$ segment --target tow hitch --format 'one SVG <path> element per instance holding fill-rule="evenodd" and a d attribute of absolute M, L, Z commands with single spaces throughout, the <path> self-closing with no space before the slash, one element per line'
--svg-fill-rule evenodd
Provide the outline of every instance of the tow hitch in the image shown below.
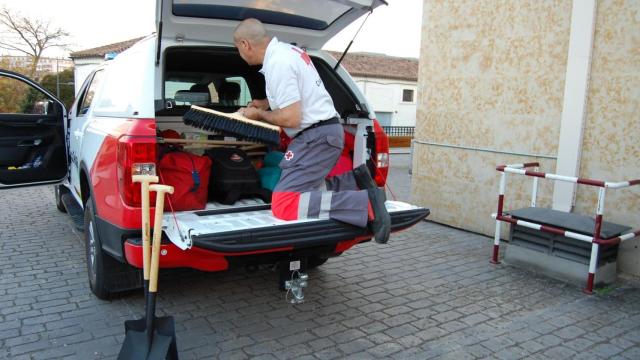
<path fill-rule="evenodd" d="M 285 287 L 287 290 L 287 299 L 292 304 L 299 304 L 304 302 L 304 296 L 303 289 L 307 287 L 308 283 L 308 275 L 305 273 L 299 273 L 296 271 L 293 279 L 285 282 Z M 292 295 L 291 299 L 289 300 L 288 297 L 289 291 Z M 296 273 L 299 276 L 295 277 Z"/>
<path fill-rule="evenodd" d="M 287 291 L 285 299 L 292 304 L 299 304 L 304 302 L 304 290 L 308 285 L 308 276 L 305 271 L 306 269 L 306 259 L 290 261 L 283 261 L 278 263 L 280 276 L 279 277 L 279 286 L 280 290 Z"/>

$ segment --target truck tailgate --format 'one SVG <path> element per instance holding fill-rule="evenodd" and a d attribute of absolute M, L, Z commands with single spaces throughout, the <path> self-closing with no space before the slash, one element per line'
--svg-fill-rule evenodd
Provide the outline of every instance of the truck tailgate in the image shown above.
<path fill-rule="evenodd" d="M 323 245 L 337 244 L 338 242 L 363 237 L 372 236 L 368 230 L 334 220 L 307 219 L 291 221 L 279 220 L 272 215 L 269 204 L 265 204 L 260 200 L 241 200 L 232 206 L 210 203 L 206 209 L 200 211 L 178 212 L 174 215 L 169 212 L 164 214 L 165 231 L 170 241 L 183 250 L 192 246 L 220 252 L 243 252 L 285 247 L 302 248 Z M 404 230 L 430 215 L 428 209 L 396 201 L 387 201 L 386 206 L 392 220 L 392 231 Z"/>

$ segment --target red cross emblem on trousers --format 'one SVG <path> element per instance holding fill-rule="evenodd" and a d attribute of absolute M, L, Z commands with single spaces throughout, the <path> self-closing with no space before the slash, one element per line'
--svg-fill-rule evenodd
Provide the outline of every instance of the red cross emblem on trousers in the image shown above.
<path fill-rule="evenodd" d="M 294 153 L 290 150 L 286 152 L 284 156 L 287 161 L 291 160 L 294 156 Z"/>
<path fill-rule="evenodd" d="M 309 65 L 311 64 L 311 60 L 308 54 L 307 53 L 296 48 L 292 48 L 292 50 L 300 54 L 301 56 L 301 57 L 306 64 Z"/>

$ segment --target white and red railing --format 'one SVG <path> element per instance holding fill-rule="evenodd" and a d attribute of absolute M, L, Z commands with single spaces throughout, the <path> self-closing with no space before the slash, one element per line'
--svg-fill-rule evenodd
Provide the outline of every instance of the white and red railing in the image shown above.
<path fill-rule="evenodd" d="M 501 172 L 498 199 L 498 206 L 497 213 L 492 215 L 496 220 L 496 228 L 491 263 L 499 264 L 499 250 L 501 227 L 501 223 L 505 222 L 553 234 L 559 235 L 578 240 L 592 243 L 592 247 L 585 293 L 591 294 L 593 290 L 594 280 L 598 259 L 599 248 L 601 245 L 610 246 L 640 236 L 640 229 L 619 236 L 606 239 L 601 239 L 601 231 L 603 220 L 605 193 L 607 188 L 616 189 L 624 188 L 640 184 L 640 179 L 618 182 L 611 182 L 573 177 L 547 173 L 538 172 L 539 163 L 523 163 L 497 166 L 496 170 Z M 507 173 L 529 176 L 534 177 L 531 201 L 531 207 L 535 207 L 536 203 L 538 183 L 538 178 L 542 178 L 599 187 L 599 191 L 595 219 L 595 225 L 593 236 L 588 236 L 557 227 L 544 225 L 514 218 L 509 215 L 505 215 L 503 210 Z M 534 168 L 534 170 L 527 170 L 527 168 Z"/>

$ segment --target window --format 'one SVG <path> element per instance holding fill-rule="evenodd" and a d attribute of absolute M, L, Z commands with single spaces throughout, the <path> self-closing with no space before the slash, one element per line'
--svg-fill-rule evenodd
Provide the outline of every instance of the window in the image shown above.
<path fill-rule="evenodd" d="M 81 116 L 85 115 L 88 111 L 93 101 L 96 92 L 101 82 L 103 71 L 101 70 L 95 73 L 92 80 L 85 93 L 82 100 L 80 107 L 78 108 L 78 112 L 77 116 Z"/>
<path fill-rule="evenodd" d="M 47 114 L 51 112 L 53 107 L 53 103 L 45 94 L 22 81 L 8 77 L 2 77 L 0 80 L 0 113 L 7 114 Z"/>
<path fill-rule="evenodd" d="M 185 79 L 177 76 L 171 76 L 165 81 L 164 92 L 165 102 L 171 102 L 175 105 L 180 106 L 198 105 L 203 106 L 213 105 L 214 106 L 244 106 L 252 100 L 247 82 L 243 77 L 237 76 L 222 76 L 215 74 L 199 74 L 198 78 L 190 77 Z M 203 78 L 213 79 L 209 84 L 198 79 Z"/>
<path fill-rule="evenodd" d="M 381 126 L 391 126 L 392 122 L 393 114 L 392 112 L 386 112 L 376 111 L 376 116 L 378 121 Z"/>
<path fill-rule="evenodd" d="M 295 0 L 261 1 L 249 0 L 173 0 L 172 11 L 174 16 L 236 20 L 241 20 L 251 17 L 256 18 L 265 23 L 277 25 L 292 26 L 316 30 L 324 30 L 341 16 L 351 10 L 352 6 L 343 4 L 339 1 L 333 1 L 324 3 L 320 6 L 313 2 L 306 2 Z M 355 1 L 356 4 L 360 3 L 363 7 L 370 6 L 371 2 L 362 4 L 362 1 Z"/>
<path fill-rule="evenodd" d="M 405 102 L 414 102 L 414 90 L 410 89 L 403 89 L 402 101 Z"/>
<path fill-rule="evenodd" d="M 222 97 L 229 96 L 230 100 L 234 102 L 233 105 L 242 106 L 246 106 L 252 100 L 248 86 L 244 78 L 242 77 L 229 77 L 225 79 L 225 83 L 233 83 L 238 84 L 228 87 L 228 91 Z"/>

